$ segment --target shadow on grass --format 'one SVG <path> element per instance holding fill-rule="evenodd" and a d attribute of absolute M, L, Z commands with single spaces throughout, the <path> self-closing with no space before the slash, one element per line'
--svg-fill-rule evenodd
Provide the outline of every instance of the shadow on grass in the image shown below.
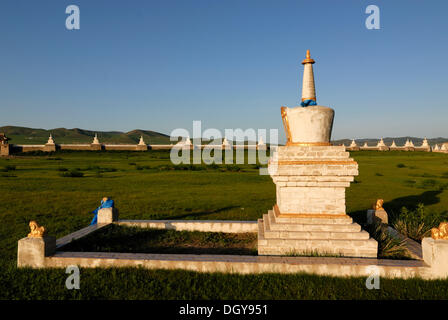
<path fill-rule="evenodd" d="M 387 202 L 385 202 L 383 206 L 389 215 L 397 215 L 400 211 L 403 206 L 409 209 L 413 209 L 417 207 L 420 203 L 426 206 L 436 204 L 440 202 L 439 194 L 443 191 L 441 189 L 436 191 L 426 191 L 419 195 L 413 195 L 402 197 L 397 198 Z"/>
<path fill-rule="evenodd" d="M 88 252 L 111 252 L 134 253 L 154 253 L 177 254 L 212 254 L 253 255 L 257 255 L 257 234 L 253 233 L 232 234 L 228 233 L 179 231 L 159 229 L 151 229 L 111 225 L 104 228 L 75 241 L 61 248 L 62 251 Z"/>
<path fill-rule="evenodd" d="M 400 197 L 384 203 L 383 207 L 384 207 L 390 218 L 388 219 L 396 217 L 399 213 L 402 207 L 405 207 L 409 209 L 414 209 L 421 203 L 426 206 L 436 204 L 440 202 L 440 198 L 438 196 L 443 190 L 438 190 L 436 191 L 426 191 L 419 195 L 413 195 L 402 197 Z M 365 225 L 367 221 L 367 209 L 363 210 L 354 211 L 347 214 L 352 217 L 355 222 L 360 224 Z"/>

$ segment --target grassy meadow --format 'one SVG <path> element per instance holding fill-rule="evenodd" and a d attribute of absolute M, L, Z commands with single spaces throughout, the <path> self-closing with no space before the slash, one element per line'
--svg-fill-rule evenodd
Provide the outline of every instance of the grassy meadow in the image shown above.
<path fill-rule="evenodd" d="M 363 278 L 335 278 L 306 275 L 249 275 L 199 274 L 194 272 L 133 269 L 81 269 L 81 290 L 65 290 L 65 269 L 33 270 L 16 268 L 17 241 L 29 232 L 28 222 L 32 219 L 45 226 L 51 235 L 60 237 L 88 225 L 93 216 L 90 212 L 98 206 L 101 198 L 105 196 L 113 198 L 122 219 L 188 219 L 257 220 L 275 204 L 275 187 L 270 177 L 259 175 L 258 165 L 173 166 L 170 162 L 169 151 L 142 152 L 58 152 L 50 154 L 37 153 L 0 159 L 0 248 L 1 252 L 0 273 L 0 299 L 57 299 L 61 298 L 100 299 L 271 299 L 391 299 L 448 298 L 448 281 L 398 280 L 382 280 L 381 290 L 366 290 Z M 421 202 L 428 212 L 443 218 L 448 217 L 448 155 L 422 152 L 387 152 L 363 151 L 350 153 L 359 164 L 360 173 L 346 193 L 348 213 L 362 224 L 367 210 L 378 197 L 385 200 L 385 207 L 393 220 L 404 206 L 412 210 Z M 193 241 L 205 241 L 200 235 Z M 179 243 L 179 239 L 172 235 L 174 243 Z"/>

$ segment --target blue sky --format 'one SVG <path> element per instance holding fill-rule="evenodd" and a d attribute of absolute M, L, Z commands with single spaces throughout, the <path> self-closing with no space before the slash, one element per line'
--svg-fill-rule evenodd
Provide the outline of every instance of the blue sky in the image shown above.
<path fill-rule="evenodd" d="M 448 2 L 408 0 L 272 1 L 253 0 L 111 1 L 41 1 L 1 0 L 0 5 L 0 125 L 16 125 L 50 129 L 57 127 L 128 131 L 137 128 L 169 133 L 176 128 L 192 129 L 192 120 L 202 120 L 202 129 L 211 128 L 278 128 L 284 138 L 279 106 L 296 106 L 301 96 L 302 61 L 308 48 L 316 62 L 314 66 L 318 104 L 332 107 L 336 111 L 333 138 L 354 138 L 395 136 L 448 137 L 448 53 Z M 71 4 L 79 5 L 81 13 L 81 30 L 70 31 L 65 28 L 65 7 Z M 381 30 L 365 29 L 365 9 L 370 3 L 380 7 Z"/>

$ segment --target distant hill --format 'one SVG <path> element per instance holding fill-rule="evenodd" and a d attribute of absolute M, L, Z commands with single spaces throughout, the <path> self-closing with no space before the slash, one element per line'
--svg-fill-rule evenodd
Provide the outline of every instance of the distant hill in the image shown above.
<path fill-rule="evenodd" d="M 404 145 L 407 139 L 412 140 L 415 146 L 421 145 L 424 138 L 405 136 L 407 137 L 394 137 L 396 138 L 389 137 L 383 138 L 384 143 L 387 145 L 391 145 L 393 140 L 397 144 L 395 145 L 400 146 Z M 368 146 L 376 146 L 380 138 L 373 139 L 369 138 L 362 139 L 355 139 L 356 143 L 360 146 L 367 142 Z M 429 138 L 427 139 L 430 146 L 437 144 L 442 144 L 440 143 L 448 142 L 447 138 L 438 137 L 436 138 Z M 341 139 L 339 140 L 335 140 L 331 142 L 335 145 L 339 145 L 343 143 L 347 146 L 351 143 L 352 139 Z"/>
<path fill-rule="evenodd" d="M 169 144 L 171 143 L 169 135 L 164 134 L 148 130 L 133 130 L 129 132 L 111 131 L 93 131 L 76 128 L 72 129 L 58 128 L 48 130 L 14 126 L 4 126 L 0 128 L 0 132 L 4 132 L 10 140 L 10 144 L 45 144 L 47 141 L 50 134 L 51 133 L 56 143 L 62 144 L 91 143 L 96 132 L 101 143 L 120 144 L 136 144 L 139 142 L 140 136 L 143 136 L 145 142 L 149 144 Z"/>

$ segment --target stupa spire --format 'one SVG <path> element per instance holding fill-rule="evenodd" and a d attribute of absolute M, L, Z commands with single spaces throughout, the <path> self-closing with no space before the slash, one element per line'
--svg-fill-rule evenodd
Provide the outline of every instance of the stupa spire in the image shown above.
<path fill-rule="evenodd" d="M 315 84 L 314 79 L 313 66 L 312 66 L 315 62 L 310 55 L 310 50 L 307 50 L 306 57 L 302 62 L 304 66 L 303 78 L 302 89 L 302 94 L 301 105 L 304 107 L 311 105 L 316 105 L 316 101 Z"/>

